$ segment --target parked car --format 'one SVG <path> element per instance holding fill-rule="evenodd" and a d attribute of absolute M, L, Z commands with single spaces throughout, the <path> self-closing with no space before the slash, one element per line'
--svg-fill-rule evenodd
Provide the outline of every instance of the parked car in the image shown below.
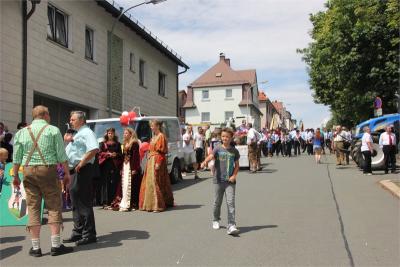
<path fill-rule="evenodd" d="M 163 122 L 163 132 L 166 134 L 168 142 L 168 152 L 167 157 L 168 161 L 167 165 L 169 174 L 170 174 L 171 183 L 176 183 L 182 179 L 181 171 L 183 162 L 182 139 L 178 118 L 177 117 L 157 116 L 150 116 L 146 117 L 136 117 L 134 121 L 130 123 L 127 127 L 134 129 L 138 136 L 139 140 L 151 139 L 152 135 L 150 124 L 151 120 L 155 119 Z M 95 133 L 99 142 L 103 141 L 103 137 L 107 129 L 113 127 L 116 131 L 116 135 L 122 140 L 124 128 L 121 124 L 118 118 L 109 118 L 107 119 L 88 120 L 87 124 Z"/>
<path fill-rule="evenodd" d="M 361 139 L 363 135 L 364 131 L 364 127 L 368 126 L 371 130 L 371 135 L 373 139 L 373 148 L 377 151 L 377 155 L 372 158 L 371 165 L 372 169 L 377 170 L 384 168 L 384 156 L 383 152 L 378 143 L 380 134 L 385 131 L 385 128 L 389 125 L 394 125 L 394 132 L 397 138 L 397 143 L 399 139 L 400 113 L 395 114 L 390 114 L 368 120 L 357 125 L 355 135 L 352 143 L 351 150 L 351 156 L 360 168 L 364 165 L 364 160 L 363 156 L 361 152 Z"/>

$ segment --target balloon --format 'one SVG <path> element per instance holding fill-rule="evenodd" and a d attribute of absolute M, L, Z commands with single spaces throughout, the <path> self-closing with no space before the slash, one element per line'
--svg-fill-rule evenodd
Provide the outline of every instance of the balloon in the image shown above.
<path fill-rule="evenodd" d="M 129 120 L 132 121 L 136 118 L 137 115 L 136 114 L 134 111 L 130 111 L 128 114 Z"/>
<path fill-rule="evenodd" d="M 124 116 L 128 116 L 129 113 L 126 111 L 124 111 L 124 113 L 123 111 L 121 115 Z"/>
<path fill-rule="evenodd" d="M 129 117 L 127 116 L 121 115 L 120 117 L 120 121 L 121 125 L 123 125 L 127 126 L 129 123 Z"/>

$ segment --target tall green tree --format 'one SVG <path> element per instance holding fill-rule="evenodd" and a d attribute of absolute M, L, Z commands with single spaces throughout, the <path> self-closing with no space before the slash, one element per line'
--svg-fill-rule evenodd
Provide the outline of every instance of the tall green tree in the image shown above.
<path fill-rule="evenodd" d="M 399 35 L 400 19 L 399 0 L 331 0 L 326 3 L 327 10 L 310 15 L 313 28 L 310 34 L 313 40 L 307 48 L 297 50 L 303 55 L 303 59 L 308 66 L 310 87 L 313 92 L 314 102 L 330 106 L 334 121 L 343 125 L 352 126 L 364 120 L 373 116 L 373 101 L 377 95 L 383 100 L 383 113 L 392 113 L 397 111 L 395 94 L 399 87 L 399 49 L 400 39 Z"/>

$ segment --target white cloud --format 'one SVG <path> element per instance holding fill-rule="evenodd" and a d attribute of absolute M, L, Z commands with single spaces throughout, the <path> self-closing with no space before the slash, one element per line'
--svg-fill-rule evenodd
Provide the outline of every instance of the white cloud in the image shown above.
<path fill-rule="evenodd" d="M 308 86 L 305 65 L 301 60 L 301 55 L 296 53 L 296 49 L 306 47 L 311 40 L 308 33 L 312 26 L 308 15 L 324 9 L 325 0 L 178 0 L 168 0 L 157 5 L 146 5 L 133 9 L 131 14 L 180 55 L 185 63 L 192 68 L 185 73 L 181 75 L 179 88 L 183 89 L 218 61 L 219 52 L 224 52 L 231 60 L 231 64 L 234 69 L 257 69 L 258 81 L 267 80 L 271 82 L 265 86 L 267 94 L 273 99 L 279 99 L 288 104 L 288 108 L 298 119 L 302 118 L 307 125 L 318 126 L 323 119 L 329 116 L 329 108 L 314 103 Z M 137 4 L 131 0 L 116 0 L 119 4 L 126 7 Z"/>

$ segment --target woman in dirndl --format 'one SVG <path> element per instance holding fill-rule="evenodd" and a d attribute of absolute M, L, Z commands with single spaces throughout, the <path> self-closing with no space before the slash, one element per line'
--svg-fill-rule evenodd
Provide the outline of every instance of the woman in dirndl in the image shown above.
<path fill-rule="evenodd" d="M 127 211 L 136 210 L 138 207 L 139 192 L 141 181 L 140 159 L 139 152 L 139 142 L 136 134 L 134 130 L 128 127 L 124 130 L 123 153 L 123 160 L 122 175 L 121 184 L 114 200 L 112 204 L 113 209 L 126 212 Z"/>
<path fill-rule="evenodd" d="M 168 145 L 166 137 L 161 131 L 162 123 L 161 121 L 154 120 L 150 122 L 150 126 L 153 132 L 153 137 L 151 140 L 147 158 L 147 163 L 140 190 L 139 209 L 141 210 L 157 212 L 163 211 L 168 207 L 172 207 L 174 204 L 174 200 L 167 168 L 167 160 L 166 155 L 168 152 Z"/>

